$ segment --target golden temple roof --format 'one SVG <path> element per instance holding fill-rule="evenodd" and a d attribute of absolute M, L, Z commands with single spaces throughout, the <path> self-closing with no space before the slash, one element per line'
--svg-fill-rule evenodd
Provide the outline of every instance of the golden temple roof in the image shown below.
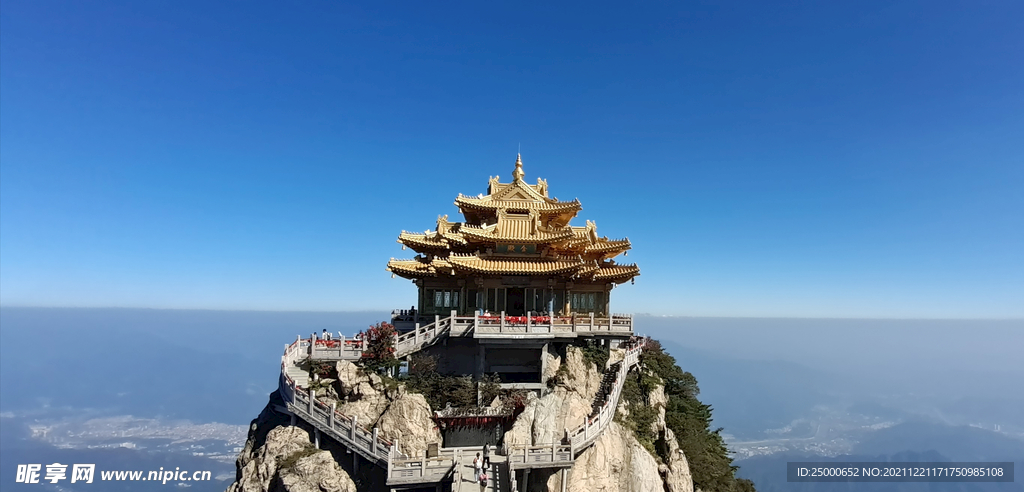
<path fill-rule="evenodd" d="M 548 182 L 539 178 L 535 186 L 525 182 L 521 156 L 517 157 L 512 183 L 501 183 L 497 177 L 489 178 L 488 194 L 474 197 L 459 194 L 455 201 L 467 222 L 448 222 L 448 216 L 439 216 L 435 230 L 421 233 L 403 231 L 398 238 L 398 242 L 423 254 L 413 259 L 389 261 L 387 269 L 394 274 L 409 278 L 461 275 L 553 275 L 576 278 L 582 281 L 623 282 L 639 274 L 637 265 L 617 265 L 610 259 L 631 249 L 629 239 L 612 239 L 597 236 L 596 223 L 588 220 L 585 226 L 569 226 L 570 222 L 583 207 L 577 199 L 564 203 L 548 196 Z"/>
<path fill-rule="evenodd" d="M 412 233 L 403 231 L 400 235 L 397 241 L 418 251 L 422 249 L 441 250 L 447 250 L 450 246 L 443 236 L 435 233 Z"/>
<path fill-rule="evenodd" d="M 495 274 L 553 274 L 575 272 L 584 264 L 580 258 L 538 259 L 483 258 L 476 255 L 464 255 L 454 254 L 449 257 L 449 261 L 455 269 L 474 273 Z"/>
<path fill-rule="evenodd" d="M 606 238 L 600 238 L 596 243 L 586 246 L 585 251 L 584 249 L 585 254 L 606 253 L 617 253 L 625 251 L 631 248 L 631 244 L 628 239 L 614 240 L 610 240 Z"/>
<path fill-rule="evenodd" d="M 498 223 L 484 227 L 469 225 L 464 225 L 460 230 L 464 237 L 480 241 L 494 242 L 531 243 L 547 243 L 566 240 L 572 236 L 572 231 L 568 228 L 550 230 L 538 225 L 537 221 L 526 218 L 519 218 L 501 217 Z"/>
<path fill-rule="evenodd" d="M 392 258 L 388 263 L 386 270 L 402 277 L 407 278 L 412 278 L 431 277 L 436 276 L 436 269 L 429 263 L 417 259 L 405 260 L 400 260 Z"/>
<path fill-rule="evenodd" d="M 581 203 L 576 199 L 570 202 L 546 201 L 506 200 L 495 199 L 492 195 L 485 195 L 481 197 L 473 197 L 460 194 L 456 199 L 455 204 L 461 208 L 475 209 L 485 211 L 495 211 L 499 209 L 518 210 L 535 210 L 542 212 L 555 214 L 579 212 L 582 208 Z"/>
<path fill-rule="evenodd" d="M 635 264 L 629 265 L 605 266 L 599 269 L 594 273 L 593 278 L 596 281 L 606 280 L 617 281 L 625 281 L 639 275 L 639 267 Z"/>
<path fill-rule="evenodd" d="M 516 166 L 511 183 L 501 183 L 498 177 L 489 178 L 488 195 L 470 196 L 459 194 L 454 203 L 468 217 L 472 214 L 476 217 L 481 212 L 485 214 L 495 214 L 502 210 L 511 211 L 538 212 L 546 216 L 558 216 L 559 225 L 563 226 L 583 208 L 579 201 L 562 202 L 548 196 L 547 182 L 539 178 L 537 185 L 529 185 L 524 180 L 521 157 L 517 156 Z"/>

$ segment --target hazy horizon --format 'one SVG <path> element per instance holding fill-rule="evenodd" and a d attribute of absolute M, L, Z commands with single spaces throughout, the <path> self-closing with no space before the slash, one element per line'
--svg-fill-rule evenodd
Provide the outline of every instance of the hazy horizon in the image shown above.
<path fill-rule="evenodd" d="M 859 320 L 934 321 L 1024 321 L 1024 316 L 987 317 L 983 316 L 964 317 L 888 316 L 833 316 L 769 315 L 731 315 L 663 314 L 647 312 L 634 312 L 615 310 L 636 316 L 643 316 L 657 318 L 705 318 L 802 320 L 806 319 L 829 320 Z M 199 307 L 171 307 L 112 305 L 63 305 L 7 303 L 0 303 L 0 308 L 53 309 L 105 309 L 187 311 L 205 311 L 287 313 L 383 313 L 390 318 L 391 310 L 373 309 L 291 309 L 287 308 L 275 309 Z"/>

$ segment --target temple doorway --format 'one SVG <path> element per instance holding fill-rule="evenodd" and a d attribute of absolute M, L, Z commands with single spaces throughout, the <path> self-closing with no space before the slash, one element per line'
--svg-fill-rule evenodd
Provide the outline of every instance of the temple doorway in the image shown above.
<path fill-rule="evenodd" d="M 522 288 L 515 287 L 507 289 L 506 314 L 512 316 L 523 316 L 525 313 L 525 290 Z"/>

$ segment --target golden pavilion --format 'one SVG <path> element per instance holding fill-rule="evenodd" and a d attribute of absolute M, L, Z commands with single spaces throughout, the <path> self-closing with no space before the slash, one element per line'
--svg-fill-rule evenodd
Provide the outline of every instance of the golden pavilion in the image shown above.
<path fill-rule="evenodd" d="M 539 178 L 535 184 L 526 183 L 521 156 L 517 156 L 511 182 L 503 183 L 496 177 L 490 177 L 486 195 L 468 196 L 460 194 L 454 202 L 464 217 L 464 222 L 450 222 L 447 215 L 439 217 L 435 230 L 420 233 L 403 231 L 398 238 L 404 249 L 409 248 L 418 253 L 413 259 L 391 259 L 386 267 L 393 275 L 413 280 L 418 287 L 417 311 L 395 313 L 399 319 L 409 314 L 434 316 L 502 314 L 506 316 L 570 316 L 611 317 L 610 294 L 614 286 L 634 279 L 640 273 L 637 264 L 618 264 L 614 258 L 630 250 L 629 239 L 611 239 L 598 235 L 595 223 L 588 220 L 584 226 L 574 226 L 570 223 L 583 208 L 579 200 L 563 201 L 550 197 L 547 181 Z"/>

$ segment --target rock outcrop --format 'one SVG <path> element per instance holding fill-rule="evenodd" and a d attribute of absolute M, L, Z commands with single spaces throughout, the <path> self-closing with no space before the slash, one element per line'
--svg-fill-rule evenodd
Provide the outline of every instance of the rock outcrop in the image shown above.
<path fill-rule="evenodd" d="M 387 385 L 381 377 L 375 374 L 365 374 L 353 363 L 346 361 L 336 363 L 338 377 L 335 388 L 338 396 L 338 409 L 342 414 L 356 417 L 359 424 L 369 428 L 376 426 L 386 439 L 398 442 L 400 451 L 409 456 L 422 456 L 429 444 L 442 442 L 441 433 L 432 419 L 433 412 L 423 395 L 406 391 L 404 385 L 399 384 Z"/>
<path fill-rule="evenodd" d="M 280 481 L 283 491 L 292 492 L 325 492 L 329 491 L 350 492 L 356 492 L 356 486 L 346 473 L 339 466 L 330 452 L 326 451 L 319 451 L 311 455 L 300 458 L 290 467 L 279 473 Z"/>
<path fill-rule="evenodd" d="M 578 456 L 575 465 L 568 473 L 566 490 L 574 492 L 663 492 L 665 488 L 659 473 L 657 460 L 636 440 L 631 431 L 612 421 L 592 446 Z M 561 491 L 561 474 L 552 474 L 547 481 L 547 491 Z"/>
<path fill-rule="evenodd" d="M 271 397 L 271 401 L 258 418 L 253 420 L 245 447 L 237 459 L 236 481 L 228 487 L 227 492 L 356 492 L 356 486 L 347 473 L 339 466 L 330 451 L 316 449 L 310 441 L 309 432 L 302 427 L 286 425 L 288 418 L 275 412 L 273 408 L 276 402 L 281 403 L 276 391 Z"/>
<path fill-rule="evenodd" d="M 658 418 L 652 425 L 652 431 L 664 436 L 669 452 L 665 459 L 654 455 L 638 441 L 632 431 L 615 422 L 611 423 L 593 445 L 578 456 L 574 466 L 567 474 L 565 490 L 577 492 L 593 491 L 610 492 L 694 492 L 688 464 L 671 431 L 665 426 L 665 408 L 667 401 L 663 386 L 658 386 L 649 397 L 650 405 L 659 409 Z M 556 367 L 550 375 L 554 377 L 554 388 L 545 396 L 531 400 L 504 437 L 506 446 L 517 444 L 547 444 L 560 441 L 590 415 L 594 399 L 599 391 L 604 370 L 623 358 L 623 350 L 612 350 L 606 367 L 599 369 L 595 364 L 587 362 L 579 348 L 569 346 L 564 360 L 547 361 L 546 368 Z M 527 490 L 562 491 L 562 475 L 554 471 L 537 470 L 530 476 Z M 627 405 L 621 404 L 622 413 L 628 415 Z"/>
<path fill-rule="evenodd" d="M 504 437 L 505 446 L 519 445 L 548 444 L 561 441 L 565 436 L 566 431 L 575 428 L 587 418 L 591 412 L 593 400 L 600 388 L 602 375 L 594 364 L 586 362 L 580 349 L 571 346 L 567 348 L 565 359 L 561 362 L 553 380 L 555 385 L 552 391 L 543 397 L 530 400 L 524 410 Z"/>

